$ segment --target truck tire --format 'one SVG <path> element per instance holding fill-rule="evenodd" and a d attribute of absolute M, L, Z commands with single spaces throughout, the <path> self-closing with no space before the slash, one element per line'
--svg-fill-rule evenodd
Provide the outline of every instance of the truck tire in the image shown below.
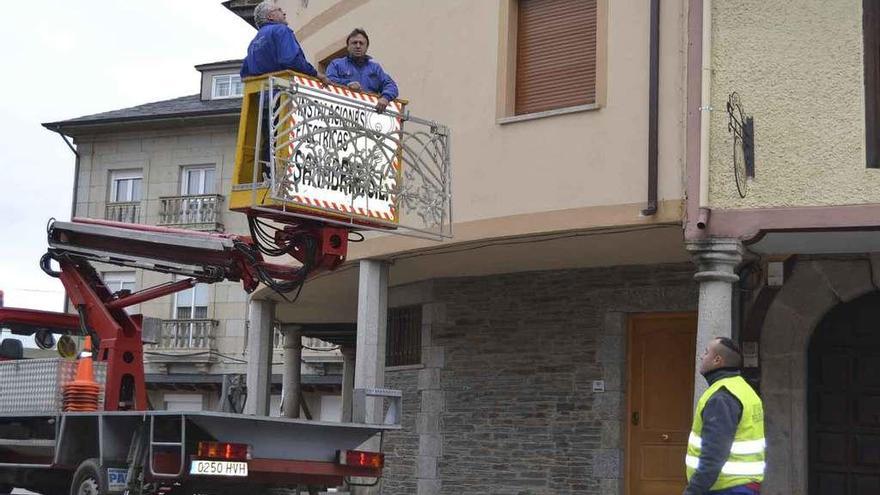
<path fill-rule="evenodd" d="M 70 487 L 69 495 L 106 495 L 107 482 L 103 474 L 103 470 L 99 468 L 97 459 L 85 459 L 78 467 L 73 477 Z"/>

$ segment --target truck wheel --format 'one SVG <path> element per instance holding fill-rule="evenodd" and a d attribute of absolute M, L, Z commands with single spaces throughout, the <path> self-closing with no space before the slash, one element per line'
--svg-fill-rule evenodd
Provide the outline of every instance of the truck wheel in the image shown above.
<path fill-rule="evenodd" d="M 74 474 L 70 488 L 70 495 L 106 495 L 106 481 L 102 475 L 102 470 L 99 469 L 97 459 L 87 459 L 81 463 Z"/>

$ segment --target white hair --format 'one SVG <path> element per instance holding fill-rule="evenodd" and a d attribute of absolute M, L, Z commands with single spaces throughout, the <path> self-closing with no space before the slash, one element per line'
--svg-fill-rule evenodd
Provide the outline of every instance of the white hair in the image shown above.
<path fill-rule="evenodd" d="M 268 22 L 268 17 L 271 10 L 276 7 L 274 0 L 264 0 L 254 8 L 254 21 L 258 29 Z"/>

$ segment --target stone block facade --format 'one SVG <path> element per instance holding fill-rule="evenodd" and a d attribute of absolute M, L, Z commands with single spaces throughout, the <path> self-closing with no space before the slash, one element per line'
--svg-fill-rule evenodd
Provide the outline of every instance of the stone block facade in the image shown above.
<path fill-rule="evenodd" d="M 386 436 L 387 465 L 382 494 L 611 494 L 622 493 L 626 403 L 626 333 L 627 313 L 693 311 L 697 305 L 697 289 L 690 263 L 521 273 L 480 277 L 434 280 L 423 311 L 423 327 L 431 337 L 422 339 L 422 368 L 386 372 L 386 386 L 404 389 L 404 430 Z M 605 393 L 592 393 L 593 380 L 605 380 Z"/>

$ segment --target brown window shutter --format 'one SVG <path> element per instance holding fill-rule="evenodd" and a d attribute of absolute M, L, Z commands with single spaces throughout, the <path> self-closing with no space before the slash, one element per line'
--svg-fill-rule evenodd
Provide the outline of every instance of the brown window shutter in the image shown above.
<path fill-rule="evenodd" d="M 518 0 L 515 114 L 519 115 L 594 103 L 596 99 L 596 86 L 597 0 Z"/>

